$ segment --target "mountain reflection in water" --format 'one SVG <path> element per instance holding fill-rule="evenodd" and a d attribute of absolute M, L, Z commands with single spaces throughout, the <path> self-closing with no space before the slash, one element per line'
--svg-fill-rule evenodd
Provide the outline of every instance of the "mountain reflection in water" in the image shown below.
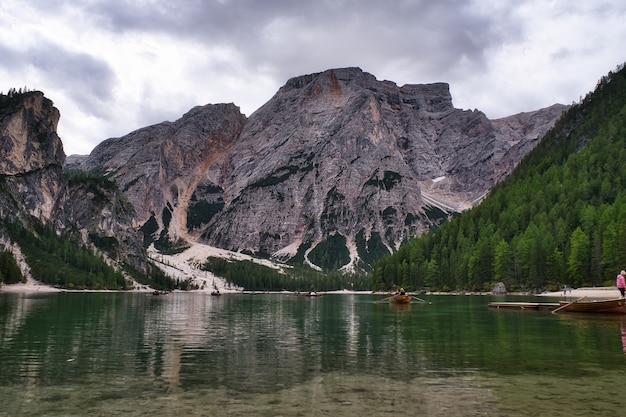
<path fill-rule="evenodd" d="M 326 295 L 317 298 L 297 297 L 286 294 L 225 294 L 219 297 L 198 293 L 174 293 L 158 297 L 135 293 L 61 293 L 57 294 L 0 294 L 0 403 L 8 405 L 0 410 L 0 415 L 169 415 L 174 414 L 197 415 L 392 415 L 403 409 L 407 415 L 524 416 L 542 410 L 556 416 L 589 411 L 596 415 L 618 415 L 621 408 L 615 388 L 626 384 L 624 317 L 586 317 L 515 311 L 496 311 L 486 308 L 492 297 L 476 296 L 426 296 L 432 304 L 389 305 L 373 303 L 381 297 L 369 295 Z M 557 398 L 566 398 L 577 405 L 568 406 Z"/>

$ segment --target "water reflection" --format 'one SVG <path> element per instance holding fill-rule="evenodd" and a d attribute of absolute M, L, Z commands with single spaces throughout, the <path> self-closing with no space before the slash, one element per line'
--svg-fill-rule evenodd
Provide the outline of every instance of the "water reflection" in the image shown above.
<path fill-rule="evenodd" d="M 563 314 L 559 315 L 559 319 L 567 325 L 575 328 L 579 331 L 598 333 L 604 329 L 610 329 L 616 336 L 613 341 L 619 340 L 622 352 L 626 354 L 626 316 L 619 314 L 594 314 L 573 313 L 569 314 Z"/>
<path fill-rule="evenodd" d="M 626 321 L 624 320 L 623 319 L 620 323 L 621 338 L 622 344 L 623 352 L 626 353 Z"/>
<path fill-rule="evenodd" d="M 516 375 L 528 376 L 530 381 L 546 378 L 594 377 L 606 370 L 625 370 L 626 324 L 623 318 L 575 318 L 571 316 L 488 310 L 486 297 L 432 297 L 433 304 L 375 304 L 376 297 L 361 295 L 342 295 L 313 298 L 284 295 L 225 295 L 214 297 L 202 294 L 177 293 L 158 297 L 142 294 L 58 294 L 38 296 L 0 296 L 0 402 L 9 398 L 16 411 L 26 404 L 42 404 L 42 390 L 46 402 L 80 402 L 79 393 L 100 404 L 108 399 L 159 398 L 204 400 L 210 394 L 214 404 L 247 405 L 266 397 L 286 405 L 290 392 L 297 391 L 310 406 L 318 399 L 340 405 L 352 398 L 395 398 L 399 391 L 425 383 L 411 390 L 422 392 L 436 391 L 443 396 L 451 380 L 467 383 L 484 375 L 506 378 Z M 328 388 L 332 382 L 343 395 L 337 395 Z M 468 399 L 477 391 L 467 391 Z M 449 386 L 452 393 L 460 387 Z"/>

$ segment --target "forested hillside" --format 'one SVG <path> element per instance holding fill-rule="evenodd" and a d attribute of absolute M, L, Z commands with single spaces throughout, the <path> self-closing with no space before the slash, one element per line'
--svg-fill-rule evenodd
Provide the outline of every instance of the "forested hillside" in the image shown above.
<path fill-rule="evenodd" d="M 414 290 L 425 288 L 433 290 L 490 290 L 496 282 L 504 282 L 509 290 L 541 290 L 549 287 L 614 285 L 614 278 L 619 270 L 626 267 L 626 69 L 622 65 L 599 81 L 594 92 L 588 94 L 579 104 L 573 105 L 544 137 L 539 145 L 525 158 L 508 178 L 493 189 L 488 197 L 478 206 L 419 238 L 406 243 L 394 254 L 379 260 L 373 273 L 374 287 L 387 289 L 397 285 Z"/>

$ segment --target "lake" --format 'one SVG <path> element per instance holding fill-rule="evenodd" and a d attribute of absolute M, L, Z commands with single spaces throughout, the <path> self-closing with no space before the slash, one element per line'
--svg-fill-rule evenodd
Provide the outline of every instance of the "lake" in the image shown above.
<path fill-rule="evenodd" d="M 314 299 L 283 294 L 224 294 L 220 298 L 201 293 L 174 293 L 160 297 L 142 293 L 66 293 L 22 294 L 0 293 L 0 416 L 352 416 L 401 414 L 420 416 L 623 416 L 626 405 L 626 318 L 607 315 L 577 315 L 488 309 L 487 303 L 501 298 L 485 296 L 421 296 L 428 302 L 403 306 L 373 303 L 384 296 L 329 294 Z M 530 297 L 510 297 L 506 301 L 537 300 Z"/>

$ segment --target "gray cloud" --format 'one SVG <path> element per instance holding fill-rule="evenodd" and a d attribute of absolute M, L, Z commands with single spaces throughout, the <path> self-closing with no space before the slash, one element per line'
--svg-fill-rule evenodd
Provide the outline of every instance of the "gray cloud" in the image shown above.
<path fill-rule="evenodd" d="M 36 47 L 25 51 L 31 66 L 42 73 L 55 85 L 64 86 L 69 96 L 75 100 L 79 105 L 95 115 L 103 116 L 107 114 L 106 108 L 101 107 L 103 103 L 110 102 L 112 98 L 112 93 L 115 83 L 115 76 L 109 65 L 104 61 L 86 53 L 68 51 L 52 43 L 42 43 Z"/>
<path fill-rule="evenodd" d="M 277 78 L 287 78 L 295 74 L 310 72 L 309 68 L 321 69 L 334 66 L 355 65 L 379 69 L 392 55 L 399 56 L 418 73 L 439 73 L 443 76 L 462 60 L 472 62 L 481 68 L 484 58 L 484 50 L 502 37 L 496 24 L 500 16 L 478 15 L 469 0 L 407 1 L 391 4 L 387 1 L 372 0 L 314 1 L 272 0 L 263 2 L 252 0 L 196 1 L 154 1 L 149 8 L 140 2 L 98 1 L 90 3 L 86 10 L 102 28 L 120 33 L 129 32 L 150 32 L 185 38 L 209 46 L 229 46 L 246 58 L 244 64 L 251 68 L 271 68 Z M 509 32 L 518 28 L 509 20 Z"/>
<path fill-rule="evenodd" d="M 61 129 L 64 119 L 71 118 L 72 130 L 63 137 L 69 143 L 73 136 L 88 136 L 94 144 L 109 136 L 123 134 L 163 118 L 174 119 L 194 105 L 219 102 L 233 102 L 249 114 L 270 98 L 289 78 L 337 67 L 358 66 L 378 77 L 402 84 L 441 81 L 450 83 L 456 107 L 478 108 L 495 118 L 521 111 L 529 111 L 558 101 L 567 103 L 593 88 L 597 79 L 626 59 L 620 44 L 626 37 L 626 3 L 620 0 L 585 2 L 526 0 L 505 3 L 498 0 L 262 0 L 152 0 L 148 3 L 125 0 L 92 0 L 88 2 L 32 0 L 4 0 L 0 7 L 0 31 L 17 34 L 23 28 L 28 35 L 13 41 L 0 39 L 0 73 L 31 87 L 30 81 L 21 82 L 21 74 L 34 74 L 42 86 L 62 95 L 82 113 L 70 113 L 62 108 Z M 101 131 L 94 131 L 92 116 L 100 120 Z M 47 22 L 63 29 L 50 31 Z M 37 43 L 27 38 L 38 35 Z"/>
<path fill-rule="evenodd" d="M 39 74 L 40 82 L 43 84 L 65 90 L 67 95 L 86 111 L 100 117 L 104 117 L 108 115 L 107 107 L 101 104 L 112 101 L 112 93 L 115 83 L 115 76 L 109 65 L 104 61 L 86 53 L 69 51 L 59 45 L 44 40 L 31 47 L 22 50 L 10 48 L 0 44 L 0 54 L 3 58 L 0 67 L 25 73 L 32 71 Z M 42 87 L 35 85 L 28 85 L 27 80 L 24 81 L 29 88 L 39 89 Z"/>

